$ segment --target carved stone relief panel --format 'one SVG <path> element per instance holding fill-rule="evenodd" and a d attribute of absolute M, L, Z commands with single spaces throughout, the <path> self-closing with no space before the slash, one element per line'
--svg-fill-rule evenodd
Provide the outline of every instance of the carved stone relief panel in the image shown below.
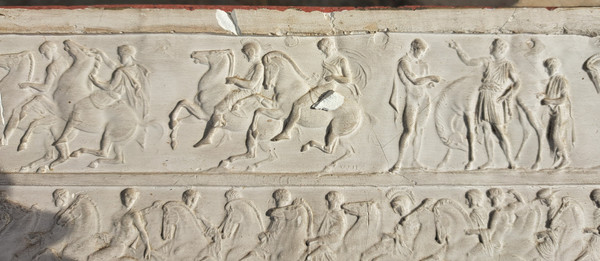
<path fill-rule="evenodd" d="M 0 9 L 0 181 L 0 260 L 281 260 L 599 260 L 600 193 L 598 137 L 599 133 L 600 47 L 597 27 L 600 9 L 484 9 L 364 10 L 325 12 L 306 12 L 297 10 L 137 9 L 109 10 L 90 8 L 75 11 Z"/>
<path fill-rule="evenodd" d="M 123 260 L 128 259 L 177 260 L 464 260 L 597 260 L 598 215 L 600 203 L 600 190 L 591 186 L 564 187 L 516 186 L 491 187 L 471 186 L 440 189 L 436 187 L 279 187 L 246 188 L 234 187 L 182 187 L 178 188 L 142 187 L 72 187 L 4 187 L 0 204 L 2 211 L 0 235 L 11 242 L 1 253 L 3 260 L 37 260 L 41 258 L 61 258 L 65 260 Z"/>
<path fill-rule="evenodd" d="M 558 168 L 587 169 L 600 165 L 595 150 L 596 131 L 595 108 L 599 48 L 590 37 L 567 35 L 486 35 L 377 33 L 373 34 L 326 37 L 295 36 L 279 37 L 247 37 L 200 34 L 188 35 L 151 34 L 147 35 L 15 35 L 1 42 L 4 77 L 2 81 L 3 136 L 0 161 L 4 172 L 79 172 L 83 169 L 93 172 L 196 172 L 200 171 L 281 173 L 330 172 L 339 173 L 400 172 L 401 168 L 429 171 L 448 171 L 486 169 L 517 169 L 521 171 Z"/>

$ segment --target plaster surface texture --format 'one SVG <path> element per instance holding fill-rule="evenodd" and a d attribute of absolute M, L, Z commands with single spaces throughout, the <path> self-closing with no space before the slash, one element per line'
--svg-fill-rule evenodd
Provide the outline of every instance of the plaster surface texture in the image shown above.
<path fill-rule="evenodd" d="M 91 8 L 51 9 L 0 9 L 0 145 L 0 239 L 0 260 L 561 260 L 598 260 L 600 213 L 600 151 L 598 147 L 600 105 L 600 8 L 550 8 L 371 10 L 316 11 L 263 9 L 178 9 Z"/>

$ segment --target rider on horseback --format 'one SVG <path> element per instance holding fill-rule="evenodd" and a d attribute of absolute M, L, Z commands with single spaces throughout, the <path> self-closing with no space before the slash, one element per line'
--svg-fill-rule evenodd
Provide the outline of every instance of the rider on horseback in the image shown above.
<path fill-rule="evenodd" d="M 353 83 L 353 75 L 347 58 L 338 52 L 335 43 L 331 39 L 323 38 L 317 43 L 317 47 L 325 54 L 326 58 L 322 63 L 323 69 L 322 78 L 317 86 L 310 90 L 309 94 L 312 101 L 313 106 L 321 100 L 325 98 L 325 94 L 335 92 L 341 92 L 344 97 L 348 89 L 337 88 L 342 85 L 350 90 L 350 96 L 360 96 L 360 91 Z M 271 139 L 274 141 L 286 140 L 290 138 L 290 133 L 300 118 L 302 113 L 302 109 L 309 108 L 309 106 L 302 106 L 305 101 L 303 98 L 295 102 L 287 119 L 286 124 L 280 134 Z"/>
<path fill-rule="evenodd" d="M 229 77 L 226 78 L 226 84 L 233 84 L 238 87 L 238 89 L 231 91 L 220 103 L 216 105 L 210 119 L 207 123 L 202 139 L 193 146 L 198 147 L 205 145 L 211 144 L 216 129 L 226 125 L 224 114 L 229 111 L 234 111 L 239 108 L 241 102 L 245 99 L 260 93 L 260 88 L 263 81 L 264 73 L 264 67 L 260 59 L 261 48 L 259 44 L 255 42 L 248 42 L 242 47 L 242 52 L 246 57 L 248 61 L 252 64 L 245 78 L 237 76 Z"/>

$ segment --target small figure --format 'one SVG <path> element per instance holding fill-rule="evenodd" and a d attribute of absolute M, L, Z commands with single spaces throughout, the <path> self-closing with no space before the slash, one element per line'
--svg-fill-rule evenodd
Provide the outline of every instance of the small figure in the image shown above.
<path fill-rule="evenodd" d="M 393 258 L 393 260 L 419 260 L 422 251 L 417 251 L 418 246 L 416 240 L 425 225 L 420 218 L 421 213 L 426 212 L 431 213 L 432 208 L 435 203 L 433 199 L 428 198 L 422 201 L 422 203 L 415 207 L 415 203 L 411 193 L 402 193 L 393 197 L 390 204 L 394 212 L 399 215 L 400 219 L 394 228 L 394 232 L 384 234 L 379 242 L 369 248 L 361 254 L 360 261 L 367 261 L 378 260 L 381 258 Z M 428 252 L 430 249 L 426 249 Z"/>
<path fill-rule="evenodd" d="M 248 42 L 242 48 L 242 52 L 251 65 L 246 77 L 235 76 L 226 78 L 226 84 L 232 84 L 239 88 L 232 91 L 220 102 L 215 106 L 214 111 L 207 123 L 202 139 L 193 146 L 198 147 L 210 144 L 217 128 L 225 127 L 226 123 L 224 118 L 224 114 L 229 111 L 234 111 L 238 109 L 243 101 L 251 96 L 259 94 L 264 75 L 264 67 L 260 59 L 261 55 L 261 48 L 259 44 L 255 42 Z"/>
<path fill-rule="evenodd" d="M 535 238 L 538 238 L 538 244 L 536 248 L 541 256 L 548 260 L 575 260 L 582 250 L 584 246 L 583 234 L 585 221 L 585 217 L 582 206 L 572 198 L 568 197 L 557 198 L 556 193 L 548 188 L 542 188 L 536 194 L 536 200 L 538 200 L 544 205 L 548 207 L 547 216 L 545 226 L 546 229 L 537 233 Z"/>
<path fill-rule="evenodd" d="M 272 194 L 276 204 L 276 207 L 268 210 L 266 215 L 270 217 L 271 221 L 265 232 L 261 233 L 259 236 L 260 243 L 257 248 L 246 255 L 242 260 L 256 260 L 258 258 L 264 260 L 278 261 L 299 260 L 303 256 L 306 251 L 306 240 L 312 237 L 313 223 L 313 217 L 312 210 L 302 198 L 297 198 L 292 202 L 291 193 L 285 189 L 278 189 Z"/>
<path fill-rule="evenodd" d="M 305 261 L 312 261 L 327 260 L 331 261 L 338 260 L 337 254 L 343 243 L 343 239 L 347 229 L 347 223 L 344 212 L 341 207 L 344 199 L 342 194 L 337 191 L 332 191 L 326 194 L 328 209 L 317 233 L 317 236 L 306 241 L 308 248 L 308 254 Z"/>
<path fill-rule="evenodd" d="M 125 212 L 118 220 L 115 220 L 113 237 L 108 245 L 92 254 L 88 257 L 88 261 L 95 261 L 116 260 L 124 257 L 128 257 L 128 250 L 137 243 L 138 238 L 140 238 L 144 245 L 144 259 L 150 259 L 152 250 L 146 228 L 146 222 L 144 218 L 144 210 L 139 210 L 133 207 L 139 196 L 140 192 L 136 189 L 132 188 L 127 188 L 120 192 L 121 202 Z"/>
<path fill-rule="evenodd" d="M 421 39 L 418 38 L 412 41 L 410 52 L 401 58 L 398 63 L 397 73 L 401 82 L 405 86 L 406 94 L 405 102 L 402 119 L 403 123 L 403 131 L 399 143 L 399 153 L 397 163 L 389 170 L 395 173 L 401 170 L 403 157 L 410 143 L 413 144 L 413 166 L 417 168 L 424 168 L 418 161 L 422 139 L 422 135 L 430 110 L 430 97 L 425 88 L 434 87 L 435 83 L 440 83 L 440 77 L 435 75 L 429 75 L 428 66 L 422 59 L 427 51 L 428 47 L 427 43 Z M 397 113 L 399 112 L 397 101 L 398 92 L 394 83 L 392 95 L 390 99 L 390 103 Z"/>
<path fill-rule="evenodd" d="M 593 226 L 584 229 L 584 233 L 592 234 L 584 250 L 580 253 L 575 261 L 594 260 L 600 260 L 600 189 L 594 189 L 590 194 L 590 198 L 593 202 L 596 207 L 593 214 Z"/>
<path fill-rule="evenodd" d="M 469 235 L 478 235 L 481 240 L 476 246 L 467 253 L 468 260 L 481 260 L 499 258 L 506 254 L 505 250 L 510 253 L 511 249 L 506 249 L 505 244 L 506 238 L 513 234 L 513 227 L 516 220 L 515 213 L 527 204 L 524 199 L 517 191 L 509 190 L 507 194 L 501 188 L 492 188 L 487 191 L 487 197 L 491 200 L 493 209 L 489 215 L 489 221 L 485 227 L 468 230 L 465 232 Z M 510 203 L 506 203 L 506 194 L 512 195 L 516 201 Z"/>
<path fill-rule="evenodd" d="M 514 64 L 506 59 L 506 54 L 509 48 L 509 43 L 496 37 L 493 41 L 490 47 L 490 57 L 470 58 L 456 42 L 452 41 L 449 45 L 450 48 L 455 49 L 461 61 L 468 66 L 480 66 L 484 68 L 475 111 L 475 120 L 476 124 L 482 126 L 485 140 L 485 144 L 488 160 L 480 169 L 485 169 L 491 167 L 494 157 L 494 150 L 490 135 L 496 136 L 508 162 L 508 168 L 513 169 L 516 167 L 512 154 L 510 141 L 507 131 L 507 125 L 512 114 L 512 102 L 520 86 L 520 81 L 515 69 Z M 464 169 L 472 169 L 474 162 L 474 140 L 473 133 L 469 133 L 467 136 L 469 144 L 469 160 Z"/>
<path fill-rule="evenodd" d="M 338 92 L 346 98 L 360 96 L 360 91 L 353 82 L 353 75 L 347 58 L 338 52 L 335 42 L 328 38 L 323 38 L 317 44 L 318 48 L 326 57 L 322 64 L 323 70 L 322 77 L 317 86 L 311 89 L 308 94 L 295 101 L 282 131 L 271 140 L 278 141 L 290 139 L 292 131 L 301 117 L 302 110 L 310 109 L 316 105 L 321 101 L 323 95 L 333 92 Z M 307 99 L 310 99 L 312 106 L 306 106 Z M 339 108 L 341 104 L 336 105 Z"/>
<path fill-rule="evenodd" d="M 221 231 L 222 236 L 229 248 L 222 255 L 225 261 L 238 261 L 242 258 L 256 246 L 260 243 L 257 236 L 261 233 L 265 231 L 262 218 L 257 208 L 253 202 L 243 198 L 237 190 L 231 189 L 224 194 L 227 201 L 225 207 L 225 218 L 219 227 L 219 231 Z"/>
<path fill-rule="evenodd" d="M 478 236 L 479 243 L 473 248 L 469 250 L 468 253 L 484 250 L 485 254 L 489 256 L 493 255 L 493 249 L 491 249 L 491 240 L 490 235 L 487 230 L 488 226 L 489 218 L 489 210 L 484 206 L 485 202 L 485 194 L 477 189 L 472 189 L 467 191 L 465 195 L 466 202 L 468 206 L 471 211 L 469 214 L 470 219 L 473 226 L 472 230 L 467 234 L 474 234 Z M 466 258 L 471 258 L 468 254 Z"/>
<path fill-rule="evenodd" d="M 560 61 L 555 58 L 549 58 L 544 61 L 544 65 L 550 78 L 545 91 L 538 96 L 541 100 L 542 105 L 548 106 L 549 112 L 549 120 L 547 132 L 548 143 L 554 155 L 554 163 L 553 168 L 559 169 L 567 167 L 570 163 L 569 151 L 567 141 L 568 127 L 573 125 L 571 104 L 569 90 L 569 84 L 565 76 L 559 73 L 560 65 Z M 571 133 L 571 144 L 573 144 L 575 136 Z"/>
<path fill-rule="evenodd" d="M 86 194 L 79 194 L 75 199 L 73 194 L 67 190 L 63 189 L 57 189 L 52 194 L 53 200 L 55 205 L 59 210 L 54 217 L 52 226 L 49 230 L 42 232 L 29 233 L 28 239 L 32 245 L 16 254 L 13 260 L 34 260 L 38 258 L 51 256 L 55 258 L 65 258 L 77 260 L 83 259 L 96 250 L 96 243 L 101 244 L 107 242 L 95 242 L 100 239 L 97 235 L 100 231 L 100 223 L 98 210 L 94 202 Z"/>

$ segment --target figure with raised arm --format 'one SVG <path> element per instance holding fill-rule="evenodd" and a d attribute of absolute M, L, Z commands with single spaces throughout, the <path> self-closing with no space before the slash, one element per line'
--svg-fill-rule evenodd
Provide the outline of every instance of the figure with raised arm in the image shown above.
<path fill-rule="evenodd" d="M 347 58 L 338 51 L 335 43 L 332 39 L 324 38 L 317 43 L 318 48 L 326 57 L 322 64 L 322 77 L 317 86 L 311 89 L 308 94 L 303 96 L 294 103 L 291 111 L 286 120 L 283 130 L 271 140 L 277 141 L 290 139 L 292 131 L 300 119 L 303 110 L 308 110 L 324 98 L 327 98 L 323 96 L 327 93 L 331 94 L 338 93 L 346 98 L 353 98 L 360 95 L 360 91 L 353 82 L 354 81 L 348 58 Z M 306 106 L 307 98 L 312 106 Z"/>
<path fill-rule="evenodd" d="M 397 73 L 401 83 L 405 86 L 406 94 L 402 118 L 403 126 L 403 131 L 399 143 L 399 152 L 398 159 L 394 166 L 389 170 L 392 172 L 399 172 L 402 167 L 402 161 L 405 153 L 408 148 L 410 142 L 413 146 L 413 154 L 412 165 L 417 168 L 424 168 L 418 161 L 422 138 L 422 134 L 430 111 L 430 97 L 425 88 L 434 87 L 435 83 L 439 83 L 441 77 L 434 75 L 430 75 L 428 71 L 428 65 L 422 59 L 427 51 L 428 47 L 427 43 L 421 39 L 417 38 L 412 41 L 410 52 L 399 59 Z M 399 111 L 397 99 L 398 92 L 394 83 L 394 88 L 390 102 L 397 114 Z"/>
<path fill-rule="evenodd" d="M 548 143 L 554 156 L 554 163 L 553 168 L 563 168 L 568 166 L 571 161 L 569 156 L 568 141 L 568 129 L 573 123 L 570 96 L 569 92 L 570 88 L 569 83 L 565 76 L 559 73 L 561 62 L 555 58 L 550 58 L 545 60 L 543 64 L 550 78 L 546 87 L 546 91 L 538 96 L 541 98 L 541 104 L 547 106 L 549 110 L 549 120 L 547 130 Z M 571 133 L 571 142 L 575 136 Z"/>
<path fill-rule="evenodd" d="M 117 260 L 120 258 L 127 257 L 129 248 L 137 242 L 138 238 L 140 238 L 144 245 L 144 259 L 150 259 L 152 250 L 146 228 L 146 222 L 144 218 L 144 210 L 139 210 L 133 206 L 139 197 L 140 192 L 136 189 L 132 188 L 127 188 L 120 192 L 121 202 L 125 212 L 118 220 L 115 220 L 113 237 L 105 248 L 99 250 L 89 256 L 87 261 L 94 261 Z"/>
<path fill-rule="evenodd" d="M 478 66 L 483 67 L 484 71 L 482 77 L 475 109 L 475 124 L 482 127 L 485 141 L 485 146 L 488 158 L 487 162 L 479 168 L 484 169 L 491 167 L 494 157 L 494 150 L 491 138 L 492 134 L 496 136 L 508 162 L 508 168 L 512 169 L 516 168 L 512 153 L 510 140 L 507 131 L 507 126 L 512 114 L 512 102 L 520 86 L 520 80 L 512 62 L 505 58 L 509 48 L 509 43 L 496 37 L 493 41 L 490 47 L 490 56 L 475 58 L 470 58 L 468 54 L 454 41 L 450 42 L 449 47 L 455 49 L 460 60 L 467 66 Z M 468 133 L 469 145 L 469 158 L 465 169 L 472 169 L 475 160 L 474 151 L 474 138 L 472 133 Z"/>
<path fill-rule="evenodd" d="M 220 102 L 215 106 L 214 111 L 206 125 L 202 139 L 193 146 L 198 147 L 210 144 L 217 128 L 222 128 L 227 124 L 224 118 L 224 114 L 230 111 L 234 112 L 240 107 L 242 102 L 247 98 L 260 93 L 264 75 L 264 67 L 260 59 L 261 57 L 261 48 L 259 44 L 255 42 L 247 42 L 242 48 L 242 52 L 245 56 L 247 60 L 251 65 L 245 77 L 235 76 L 225 78 L 226 84 L 234 84 L 238 89 L 232 91 Z"/>

